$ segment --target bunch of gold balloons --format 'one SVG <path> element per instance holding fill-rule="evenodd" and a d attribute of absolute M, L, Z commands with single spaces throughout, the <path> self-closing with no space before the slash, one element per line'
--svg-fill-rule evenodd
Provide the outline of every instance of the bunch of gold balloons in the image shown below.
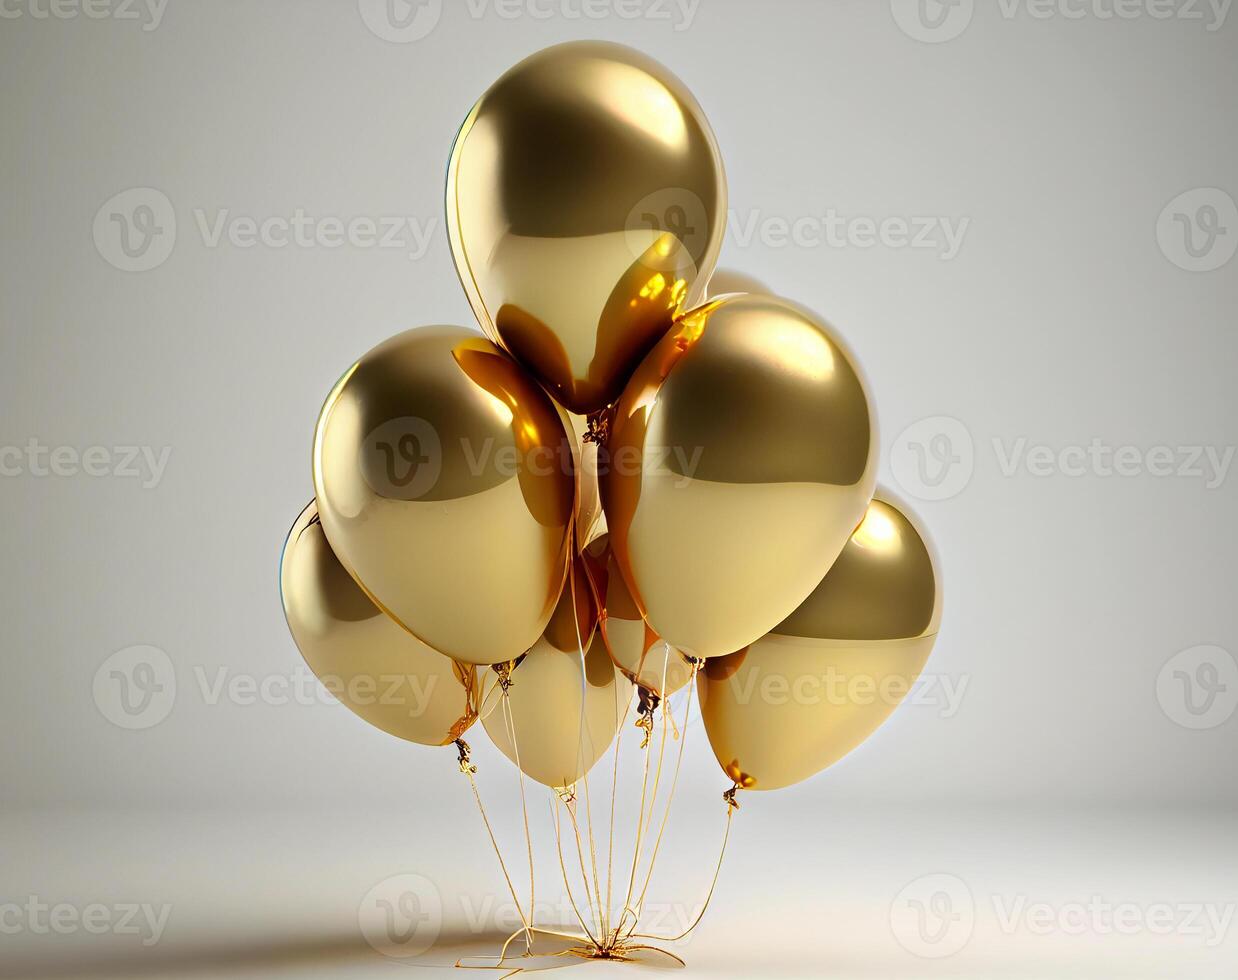
<path fill-rule="evenodd" d="M 423 744 L 450 745 L 479 718 L 500 749 L 531 778 L 567 789 L 608 749 L 636 692 L 652 705 L 696 678 L 705 728 L 722 769 L 742 789 L 774 789 L 800 781 L 835 761 L 872 733 L 906 693 L 929 655 L 941 615 L 940 578 L 932 546 L 907 509 L 875 485 L 877 430 L 867 382 L 835 330 L 803 306 L 758 291 L 706 296 L 726 224 L 726 184 L 715 138 L 693 95 L 662 66 L 625 47 L 594 42 L 559 45 L 529 57 L 502 76 L 468 113 L 451 151 L 446 192 L 447 222 L 455 265 L 484 336 L 459 326 L 427 326 L 401 333 L 359 358 L 329 392 L 312 446 L 315 498 L 292 527 L 281 562 L 282 597 L 293 636 L 312 669 L 358 716 L 389 733 Z"/>

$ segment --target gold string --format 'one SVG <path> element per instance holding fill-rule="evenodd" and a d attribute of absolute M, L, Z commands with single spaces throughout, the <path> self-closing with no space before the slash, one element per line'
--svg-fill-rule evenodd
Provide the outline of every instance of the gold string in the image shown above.
<path fill-rule="evenodd" d="M 501 696 L 505 726 L 515 754 L 522 807 L 522 812 L 530 874 L 530 919 L 525 921 L 529 926 L 536 915 L 535 904 L 535 876 L 534 861 L 526 799 L 523 769 L 520 766 L 519 752 L 513 716 L 510 708 L 509 688 L 511 684 L 510 676 L 506 677 L 506 683 L 502 683 L 504 675 L 500 674 Z M 532 934 L 527 932 L 528 943 L 526 952 L 532 952 Z"/>
<path fill-rule="evenodd" d="M 463 958 L 456 959 L 455 968 L 460 969 L 495 971 L 506 969 L 503 965 L 507 958 L 507 951 L 512 941 L 525 930 L 518 929 L 505 940 L 495 965 L 464 964 Z M 531 926 L 533 932 L 544 935 L 570 940 L 575 943 L 586 942 L 585 937 Z M 524 967 L 517 966 L 498 980 L 505 980 L 520 973 L 525 972 Z M 561 951 L 549 955 L 557 956 L 565 954 Z"/>
<path fill-rule="evenodd" d="M 638 829 L 628 890 L 618 924 L 615 929 L 615 939 L 619 941 L 628 916 L 632 913 L 638 921 L 640 915 L 631 907 L 632 892 L 644 845 L 646 828 L 652 825 L 662 774 L 666 743 L 667 719 L 670 713 L 666 698 L 658 698 L 663 710 L 662 736 L 652 794 L 647 817 L 644 807 L 644 786 L 642 790 L 642 798 L 638 824 Z M 666 683 L 667 658 L 664 657 L 661 689 L 665 691 Z M 647 785 L 648 751 L 645 762 L 645 781 Z M 652 716 L 648 730 L 652 732 Z M 637 925 L 634 920 L 633 929 Z"/>
<path fill-rule="evenodd" d="M 613 900 L 613 869 L 617 783 L 619 772 L 619 758 L 622 741 L 622 732 L 631 707 L 631 696 L 629 695 L 620 720 L 618 730 L 619 734 L 616 739 L 614 751 L 614 764 L 613 768 L 611 790 L 607 872 L 607 909 L 609 914 Z M 619 695 L 620 685 L 615 684 L 615 697 Z"/>
<path fill-rule="evenodd" d="M 695 681 L 700 661 L 693 661 L 688 687 L 688 693 L 685 704 L 679 750 L 669 792 L 660 827 L 650 859 L 644 883 L 635 909 L 636 919 L 632 929 L 638 924 L 666 828 L 675 794 L 684 756 L 692 705 L 696 688 Z"/>
<path fill-rule="evenodd" d="M 663 697 L 658 699 L 662 709 L 662 738 L 660 746 L 657 766 L 655 773 L 648 814 L 644 820 L 645 828 L 651 827 L 655 810 L 661 783 L 667 736 L 667 721 L 671 714 L 667 700 Z M 663 666 L 661 690 L 666 691 L 666 673 L 670 650 L 668 644 L 663 640 L 666 656 L 663 661 Z M 644 838 L 642 834 L 641 846 L 643 850 Z"/>
<path fill-rule="evenodd" d="M 629 934 L 628 938 L 642 938 L 665 942 L 677 942 L 687 937 L 701 922 L 711 902 L 720 873 L 725 855 L 732 823 L 733 816 L 738 808 L 732 797 L 728 799 L 726 822 L 721 849 L 713 878 L 705 901 L 695 920 L 688 928 L 678 935 L 673 937 L 667 937 L 633 932 Z M 736 786 L 728 792 L 727 797 L 740 787 Z"/>
<path fill-rule="evenodd" d="M 662 735 L 651 794 L 649 784 L 651 746 L 646 738 L 641 796 L 629 884 L 623 908 L 614 928 L 610 928 L 616 807 L 620 744 L 616 744 L 611 786 L 611 811 L 609 825 L 606 902 L 602 903 L 596 841 L 593 832 L 590 788 L 587 773 L 583 774 L 592 879 L 584 857 L 581 825 L 576 816 L 575 798 L 570 789 L 559 790 L 559 797 L 572 823 L 586 899 L 597 933 L 590 929 L 573 893 L 562 847 L 562 833 L 557 804 L 552 800 L 556 847 L 567 896 L 584 936 L 537 927 L 522 907 L 485 810 L 474 777 L 476 769 L 469 760 L 467 744 L 457 740 L 461 771 L 468 775 L 474 797 L 522 923 L 505 941 L 496 967 L 466 967 L 458 960 L 457 967 L 501 970 L 512 940 L 523 934 L 526 944 L 525 956 L 530 956 L 535 933 L 583 944 L 550 955 L 623 960 L 633 951 L 650 950 L 684 964 L 678 956 L 660 947 L 630 942 L 635 938 L 677 943 L 697 929 L 713 899 L 728 844 L 739 784 L 723 795 L 727 803 L 727 815 L 720 854 L 704 903 L 694 921 L 679 935 L 667 937 L 637 932 L 674 799 L 686 747 L 686 737 L 700 661 L 690 660 L 692 671 L 681 731 L 667 705 L 663 702 Z M 632 896 L 648 832 L 652 828 L 660 791 L 669 725 L 680 743 L 669 791 L 640 893 L 634 904 Z M 534 913 L 535 896 L 534 861 L 523 771 L 520 766 L 514 719 L 507 695 L 510 673 L 496 669 L 503 691 L 505 725 L 513 746 L 520 778 L 522 809 L 530 871 L 530 914 Z M 582 689 L 582 711 L 578 752 L 582 752 L 586 728 Z M 578 648 L 584 673 L 584 652 L 577 619 Z M 648 736 L 652 731 L 654 706 L 648 706 Z M 620 723 L 620 731 L 632 706 L 629 700 Z M 503 976 L 508 978 L 522 971 L 519 967 Z"/>
<path fill-rule="evenodd" d="M 475 779 L 476 767 L 469 763 L 469 746 L 462 740 L 457 740 L 456 745 L 460 754 L 460 770 L 468 777 L 472 791 L 503 874 L 523 925 L 528 948 L 532 946 L 531 927 L 529 919 L 525 914 L 506 866 L 480 796 Z"/>
<path fill-rule="evenodd" d="M 590 880 L 584 857 L 583 842 L 578 821 L 576 815 L 575 798 L 570 805 L 565 802 L 564 807 L 571 820 L 574 832 L 578 857 L 584 888 L 584 892 L 589 909 L 591 919 L 593 920 L 599 936 L 603 936 L 601 915 L 594 905 Z"/>
<path fill-rule="evenodd" d="M 626 945 L 624 948 L 629 951 L 634 950 L 647 950 L 659 953 L 666 956 L 675 961 L 682 967 L 686 967 L 685 961 L 670 951 L 651 945 L 637 944 L 635 945 Z"/>
<path fill-rule="evenodd" d="M 554 823 L 557 849 L 563 878 L 569 901 L 577 918 L 590 942 L 597 946 L 597 941 L 586 924 L 572 893 L 562 849 L 558 807 L 552 802 L 552 807 L 554 814 Z M 583 860 L 583 855 L 580 851 L 579 838 L 577 834 L 578 851 L 581 855 L 582 876 L 584 867 Z M 571 814 L 568 803 L 564 802 L 564 807 Z M 588 890 L 586 886 L 586 898 L 588 898 Z"/>
<path fill-rule="evenodd" d="M 583 760 L 583 741 L 587 733 L 586 718 L 587 677 L 586 656 L 578 612 L 575 569 L 569 566 L 568 582 L 572 603 L 573 623 L 577 640 L 581 671 L 581 690 L 580 713 L 578 725 L 578 766 Z M 587 771 L 582 774 L 585 790 L 586 814 L 593 879 L 593 888 L 597 911 L 599 934 L 604 936 L 607 930 L 607 913 L 602 905 L 597 860 L 597 850 L 593 830 L 590 788 Z M 579 829 L 573 812 L 572 817 L 579 844 Z M 588 874 L 584 874 L 582 858 L 582 874 L 585 878 L 586 894 L 589 886 Z"/>
<path fill-rule="evenodd" d="M 565 803 L 563 807 L 572 821 L 572 832 L 576 838 L 576 858 L 581 864 L 581 879 L 584 883 L 584 897 L 589 907 L 589 918 L 593 919 L 593 923 L 598 932 L 599 938 L 603 933 L 602 913 L 598 907 L 594 905 L 592 883 L 589 877 L 589 871 L 584 860 L 584 841 L 581 835 L 581 824 L 576 817 L 576 802 L 573 798 L 572 807 Z"/>
<path fill-rule="evenodd" d="M 628 886 L 625 896 L 624 905 L 616 931 L 617 935 L 627 917 L 631 901 L 642 843 L 645 811 L 645 805 L 647 797 L 651 750 L 647 732 L 642 744 L 644 755 L 641 796 L 638 809 L 638 821 L 634 841 L 634 848 Z M 652 717 L 647 717 L 650 727 L 652 727 Z"/>

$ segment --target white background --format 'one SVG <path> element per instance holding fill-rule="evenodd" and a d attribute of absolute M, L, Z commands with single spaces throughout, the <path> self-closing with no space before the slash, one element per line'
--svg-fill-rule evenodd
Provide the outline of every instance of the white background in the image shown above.
<path fill-rule="evenodd" d="M 465 849 L 477 890 L 496 886 L 474 810 L 449 753 L 411 747 L 281 686 L 305 674 L 279 607 L 276 566 L 286 530 L 310 496 L 310 437 L 322 397 L 351 360 L 390 334 L 421 323 L 471 323 L 441 224 L 444 171 L 451 139 L 473 100 L 512 62 L 558 40 L 596 36 L 635 45 L 668 65 L 695 93 L 718 132 L 734 214 L 720 263 L 824 313 L 847 339 L 870 376 L 882 427 L 883 481 L 913 501 L 943 555 L 947 610 L 928 674 L 963 694 L 952 710 L 930 688 L 852 756 L 806 785 L 746 801 L 734 875 L 714 942 L 775 935 L 809 908 L 871 924 L 830 933 L 850 951 L 833 971 L 898 975 L 940 967 L 893 944 L 887 914 L 902 886 L 943 870 L 968 881 L 983 911 L 990 892 L 1151 902 L 1238 901 L 1209 877 L 1232 845 L 1238 785 L 1237 649 L 1238 474 L 1215 480 L 1206 460 L 1238 444 L 1235 398 L 1238 215 L 1237 25 L 1202 3 L 1198 20 L 1070 0 L 1041 19 L 1014 3 L 924 8 L 946 18 L 935 32 L 909 2 L 601 4 L 602 20 L 579 15 L 580 0 L 524 5 L 447 2 L 423 38 L 386 40 L 380 3 L 170 1 L 157 17 L 42 16 L 42 2 L 12 0 L 0 25 L 2 445 L 108 449 L 113 469 L 129 445 L 167 459 L 157 477 L 39 473 L 10 452 L 0 486 L 4 564 L 1 782 L 9 852 L 0 896 L 180 902 L 157 956 L 180 936 L 232 949 L 205 927 L 225 906 L 258 937 L 283 936 L 265 961 L 236 951 L 203 967 L 220 973 L 321 967 L 296 937 L 341 929 L 348 964 L 388 966 L 355 937 L 359 896 L 383 875 L 422 868 L 447 890 L 467 887 L 444 855 Z M 316 218 L 414 221 L 401 246 L 212 242 L 217 220 L 291 218 L 300 210 Z M 134 645 L 166 653 L 166 718 L 138 731 L 113 723 L 93 692 L 103 662 Z M 1122 954 L 1133 972 L 1186 949 L 1201 976 L 1225 960 L 1182 936 L 1121 943 L 1099 935 L 1042 960 L 1058 976 L 1080 955 Z M 151 188 L 117 206 L 150 203 L 162 233 L 144 271 L 126 271 L 102 206 L 132 188 Z M 680 789 L 685 821 L 719 829 L 723 778 L 696 727 Z M 91 945 L 27 933 L 0 938 L 21 948 L 25 971 L 91 971 Z M 976 940 L 945 964 L 1041 970 L 1035 937 Z M 1198 646 L 1217 672 L 1212 711 L 1201 728 L 1168 661 Z M 956 254 L 865 233 L 922 219 L 963 231 Z M 850 223 L 840 242 L 782 241 L 778 221 L 808 226 L 831 213 Z M 1094 445 L 1140 449 L 1125 475 L 1059 452 Z M 283 904 L 301 881 L 344 911 L 301 921 Z M 918 479 L 910 439 L 959 461 L 933 485 Z M 1192 258 L 1174 214 L 1207 223 L 1216 207 L 1213 247 Z M 478 729 L 472 742 L 497 795 L 510 775 Z M 1009 454 L 1043 445 L 1055 454 L 1042 468 L 1004 465 Z M 236 677 L 277 686 L 253 701 L 226 693 Z M 235 872 L 260 883 L 217 895 L 204 881 Z M 285 826 L 308 842 L 263 864 Z M 813 972 L 801 945 L 790 944 L 782 969 Z M 1146 453 L 1168 446 L 1170 474 L 1149 473 Z M 69 855 L 60 866 L 35 860 L 36 841 Z M 123 973 L 141 953 L 114 936 Z M 699 938 L 687 958 L 722 965 Z M 977 852 L 1000 883 L 977 880 Z M 1063 853 L 1094 861 L 1094 877 Z"/>

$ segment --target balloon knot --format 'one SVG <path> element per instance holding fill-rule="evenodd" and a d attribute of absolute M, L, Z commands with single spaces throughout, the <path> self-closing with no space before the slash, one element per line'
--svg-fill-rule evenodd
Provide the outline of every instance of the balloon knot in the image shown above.
<path fill-rule="evenodd" d="M 511 662 L 502 662 L 504 663 L 494 664 L 492 668 L 497 676 L 499 685 L 505 696 L 512 686 L 511 671 L 512 666 Z"/>
<path fill-rule="evenodd" d="M 722 797 L 728 808 L 728 811 L 734 811 L 739 809 L 740 805 L 737 799 L 737 792 L 742 787 L 736 782 L 729 790 L 724 793 Z"/>
<path fill-rule="evenodd" d="M 601 444 L 605 442 L 609 431 L 609 418 L 607 412 L 604 408 L 591 414 L 587 418 L 587 429 L 581 439 L 587 443 Z"/>
<path fill-rule="evenodd" d="M 639 699 L 638 716 L 634 726 L 643 731 L 643 738 L 640 748 L 644 749 L 648 747 L 652 737 L 654 726 L 654 714 L 662 700 L 658 694 L 643 687 L 639 687 Z"/>
<path fill-rule="evenodd" d="M 458 751 L 458 759 L 460 772 L 467 775 L 474 775 L 477 771 L 477 767 L 471 763 L 470 756 L 470 748 L 467 742 L 462 739 L 456 739 L 454 744 Z"/>
<path fill-rule="evenodd" d="M 643 734 L 640 749 L 645 749 L 649 746 L 652 738 L 653 724 L 652 717 L 647 715 L 641 715 L 635 723 L 635 727 L 642 730 Z"/>
<path fill-rule="evenodd" d="M 654 691 L 641 687 L 639 690 L 639 713 L 652 716 L 660 704 L 661 700 L 660 696 Z"/>

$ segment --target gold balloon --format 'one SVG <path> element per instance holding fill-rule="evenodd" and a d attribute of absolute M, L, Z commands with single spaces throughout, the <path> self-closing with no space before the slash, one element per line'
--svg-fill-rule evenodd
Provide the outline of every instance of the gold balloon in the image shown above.
<path fill-rule="evenodd" d="M 821 580 L 864 515 L 875 484 L 878 433 L 864 382 L 857 366 L 830 329 L 811 313 L 785 300 L 756 294 L 723 297 L 686 316 L 651 352 L 632 377 L 613 413 L 600 483 L 612 547 L 637 606 L 654 631 L 690 657 L 726 655 L 757 640 L 794 610 Z"/>
<path fill-rule="evenodd" d="M 486 334 L 532 371 L 561 404 L 576 414 L 589 414 L 613 402 L 631 371 L 682 310 L 698 305 L 721 246 L 726 212 L 726 186 L 716 140 L 698 104 L 682 83 L 659 64 L 633 49 L 603 42 L 575 42 L 544 49 L 513 67 L 484 94 L 463 122 L 449 161 L 446 199 L 447 227 L 457 270 L 474 311 Z"/>
<path fill-rule="evenodd" d="M 727 775 L 743 788 L 766 790 L 792 785 L 833 764 L 870 736 L 902 701 L 919 675 L 934 644 L 941 619 L 942 596 L 939 566 L 928 537 L 918 530 L 909 510 L 880 489 L 838 560 L 805 602 L 770 633 L 737 654 L 709 660 L 697 678 L 702 716 L 714 753 Z"/>
<path fill-rule="evenodd" d="M 291 529 L 281 558 L 281 595 L 289 627 L 304 659 L 329 692 L 365 721 L 390 734 L 425 745 L 445 745 L 462 736 L 476 718 L 477 668 L 457 663 L 420 642 L 377 608 L 340 564 L 327 541 L 313 501 L 303 511 Z"/>
<path fill-rule="evenodd" d="M 552 613 L 566 575 L 575 488 L 572 441 L 554 404 L 505 353 L 471 330 L 438 325 L 407 331 L 374 348 L 351 367 L 330 393 L 319 419 L 314 446 L 314 480 L 322 523 L 336 555 L 378 605 L 422 641 L 454 659 L 477 665 L 510 661 L 536 643 Z"/>
<path fill-rule="evenodd" d="M 602 533 L 593 539 L 582 554 L 599 608 L 599 625 L 606 648 L 615 664 L 629 680 L 663 698 L 684 687 L 692 677 L 691 667 L 681 653 L 662 640 L 645 622 L 624 581 L 609 545 L 608 535 Z"/>
<path fill-rule="evenodd" d="M 600 611 L 594 591 L 590 586 L 589 577 L 584 554 L 574 554 L 569 569 L 569 573 L 555 611 L 542 636 L 558 649 L 575 651 L 588 650 L 599 624 Z M 574 607 L 576 613 L 575 620 L 569 613 Z"/>
<path fill-rule="evenodd" d="M 591 540 L 598 534 L 605 532 L 606 524 L 601 502 L 598 480 L 599 442 L 586 437 L 588 430 L 588 420 L 582 415 L 568 415 L 576 442 L 576 468 L 579 482 L 576 515 L 576 539 L 578 544 Z"/>
<path fill-rule="evenodd" d="M 498 672 L 484 671 L 481 682 L 483 726 L 498 748 L 529 777 L 552 788 L 568 788 L 588 772 L 609 747 L 622 724 L 633 693 L 632 684 L 612 665 L 600 636 L 586 622 L 582 631 L 579 599 L 573 603 L 573 580 L 577 596 L 589 587 L 575 570 L 544 635 L 510 672 L 510 685 L 505 696 Z"/>

